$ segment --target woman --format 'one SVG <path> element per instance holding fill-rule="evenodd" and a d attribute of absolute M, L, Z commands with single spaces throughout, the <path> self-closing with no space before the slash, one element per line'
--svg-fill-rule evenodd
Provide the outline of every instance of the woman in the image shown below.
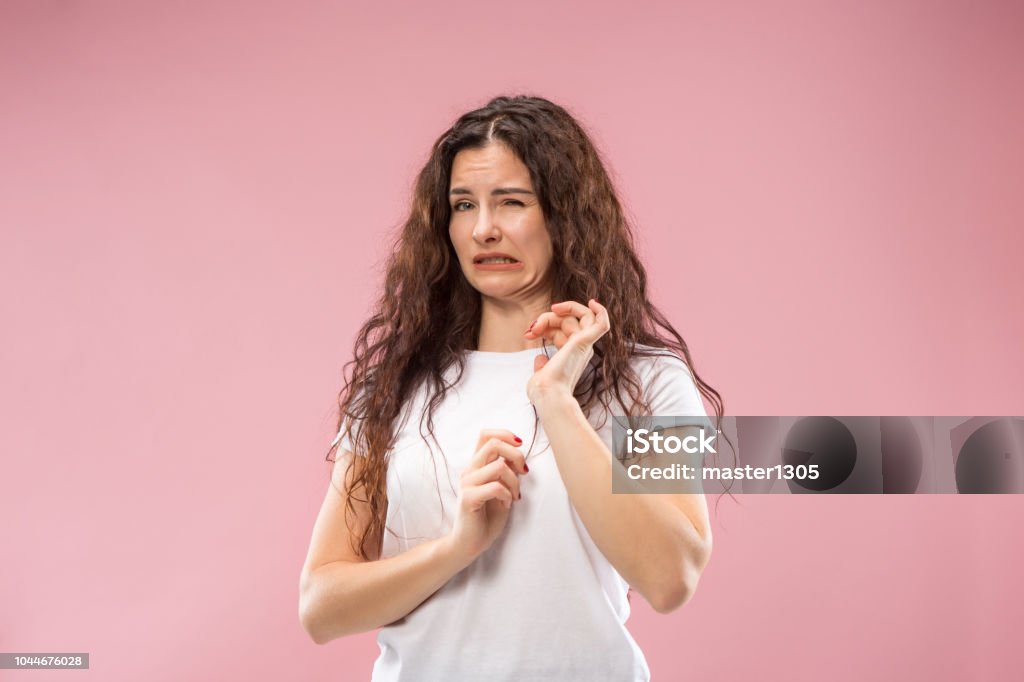
<path fill-rule="evenodd" d="M 615 415 L 693 415 L 706 424 L 701 392 L 722 412 L 721 397 L 695 374 L 685 342 L 646 297 L 646 274 L 635 253 L 629 227 L 598 153 L 580 126 L 564 109 L 540 97 L 500 97 L 463 116 L 439 139 L 417 180 L 412 210 L 387 265 L 385 288 L 375 313 L 358 334 L 350 376 L 342 393 L 332 482 L 315 525 L 301 580 L 300 617 L 316 643 L 381 627 L 372 680 L 648 680 L 648 665 L 625 626 L 630 585 L 662 613 L 676 609 L 692 595 L 711 552 L 711 530 L 703 494 L 612 495 L 611 419 Z"/>

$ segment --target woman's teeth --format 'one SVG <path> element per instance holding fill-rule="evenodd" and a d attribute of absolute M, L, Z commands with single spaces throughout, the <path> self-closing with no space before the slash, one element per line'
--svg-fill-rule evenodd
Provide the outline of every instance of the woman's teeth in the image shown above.
<path fill-rule="evenodd" d="M 518 262 L 513 259 L 509 258 L 487 258 L 477 261 L 482 264 L 495 263 L 511 263 Z"/>

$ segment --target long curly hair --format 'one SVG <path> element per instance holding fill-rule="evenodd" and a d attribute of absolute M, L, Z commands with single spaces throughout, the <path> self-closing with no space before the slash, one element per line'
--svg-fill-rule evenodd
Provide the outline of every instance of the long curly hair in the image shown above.
<path fill-rule="evenodd" d="M 596 342 L 590 371 L 578 384 L 574 393 L 586 415 L 599 403 L 608 409 L 612 397 L 638 415 L 648 410 L 637 373 L 631 368 L 630 357 L 652 354 L 638 345 L 670 350 L 685 360 L 701 394 L 713 405 L 719 429 L 724 408 L 721 396 L 698 375 L 686 342 L 648 298 L 646 272 L 636 253 L 631 228 L 597 149 L 574 117 L 562 107 L 538 96 L 497 96 L 482 107 L 464 114 L 435 141 L 428 161 L 417 176 L 411 209 L 386 263 L 384 287 L 371 315 L 358 332 L 351 360 L 344 366 L 345 384 L 339 395 L 338 432 L 343 428 L 360 463 L 353 467 L 346 498 L 346 524 L 355 513 L 353 499 L 367 505 L 372 519 L 364 532 L 352 534 L 353 550 L 366 559 L 374 558 L 386 528 L 388 455 L 397 436 L 393 428 L 405 402 L 426 381 L 429 397 L 425 417 L 431 436 L 434 411 L 462 375 L 466 350 L 475 350 L 481 323 L 481 295 L 465 279 L 448 233 L 451 210 L 448 193 L 453 160 L 459 151 L 501 142 L 528 167 L 553 247 L 551 275 L 553 301 L 598 299 L 609 311 L 612 329 Z M 454 382 L 444 380 L 449 367 L 457 371 Z M 333 462 L 334 443 L 326 459 Z"/>

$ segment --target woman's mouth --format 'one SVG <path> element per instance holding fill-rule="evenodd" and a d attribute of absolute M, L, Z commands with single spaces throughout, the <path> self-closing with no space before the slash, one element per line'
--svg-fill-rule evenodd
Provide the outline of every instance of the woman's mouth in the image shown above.
<path fill-rule="evenodd" d="M 513 270 L 522 268 L 522 263 L 510 257 L 486 257 L 474 260 L 474 267 L 479 270 Z"/>

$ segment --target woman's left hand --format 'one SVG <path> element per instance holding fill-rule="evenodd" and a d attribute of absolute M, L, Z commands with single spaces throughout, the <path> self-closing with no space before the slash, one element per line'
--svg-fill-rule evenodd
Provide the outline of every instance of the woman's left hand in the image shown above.
<path fill-rule="evenodd" d="M 552 341 L 559 350 L 550 358 L 540 354 L 535 358 L 534 373 L 527 385 L 527 394 L 532 403 L 552 394 L 567 394 L 572 397 L 577 384 L 593 355 L 593 347 L 596 341 L 610 330 L 608 310 L 594 299 L 590 299 L 587 306 L 574 301 L 565 301 L 552 304 L 551 311 L 541 314 L 524 336 L 529 339 L 542 338 Z"/>

